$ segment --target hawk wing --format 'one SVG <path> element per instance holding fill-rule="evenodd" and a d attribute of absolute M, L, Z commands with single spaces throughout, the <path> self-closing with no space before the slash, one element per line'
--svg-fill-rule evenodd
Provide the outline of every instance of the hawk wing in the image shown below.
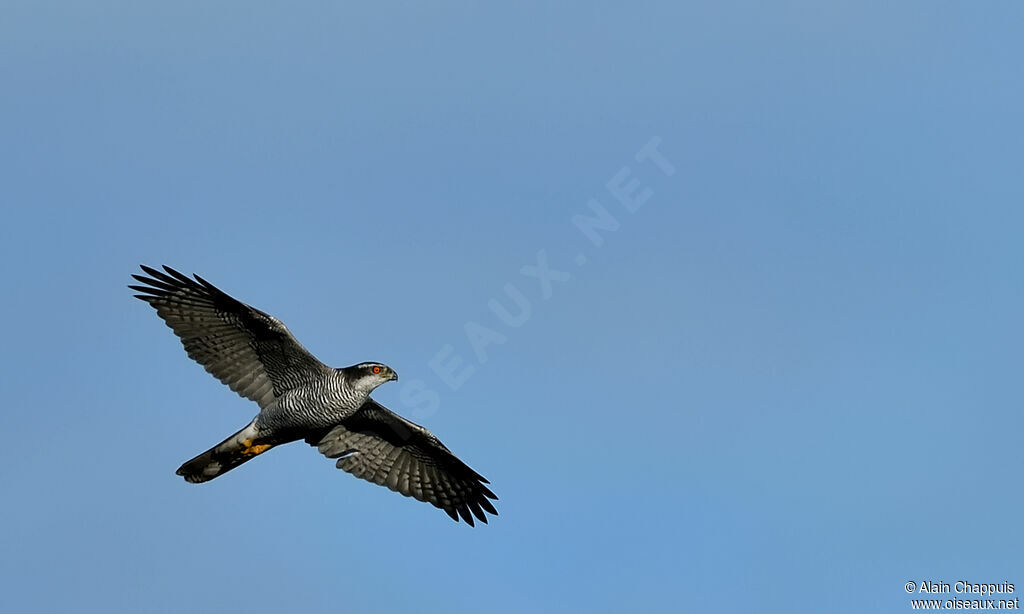
<path fill-rule="evenodd" d="M 271 404 L 285 391 L 317 378 L 330 369 L 314 357 L 293 337 L 284 324 L 272 316 L 234 299 L 197 275 L 192 279 L 177 271 L 165 266 L 165 273 L 143 265 L 142 270 L 152 277 L 132 276 L 144 285 L 128 287 L 142 293 L 134 296 L 152 305 L 159 315 L 180 339 L 188 355 L 223 383 L 242 396 L 258 403 L 262 410 Z"/>
<path fill-rule="evenodd" d="M 443 510 L 457 522 L 461 516 L 470 526 L 474 526 L 473 516 L 487 524 L 485 511 L 497 516 L 497 512 L 490 500 L 498 497 L 486 487 L 487 481 L 455 456 L 428 430 L 397 415 L 370 398 L 353 414 L 341 424 L 305 439 L 328 458 L 337 458 L 337 467 L 355 476 L 433 505 Z"/>

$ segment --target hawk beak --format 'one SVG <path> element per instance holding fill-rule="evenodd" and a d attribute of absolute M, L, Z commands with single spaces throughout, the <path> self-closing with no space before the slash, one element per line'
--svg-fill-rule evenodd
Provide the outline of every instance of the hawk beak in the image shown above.
<path fill-rule="evenodd" d="M 391 381 L 398 381 L 398 375 L 395 371 L 391 371 L 389 379 Z"/>

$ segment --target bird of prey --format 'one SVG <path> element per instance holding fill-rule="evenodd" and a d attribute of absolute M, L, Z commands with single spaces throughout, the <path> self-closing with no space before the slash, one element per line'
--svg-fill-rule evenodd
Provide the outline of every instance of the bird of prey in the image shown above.
<path fill-rule="evenodd" d="M 131 275 L 143 285 L 131 285 L 136 297 L 150 304 L 180 339 L 189 357 L 241 396 L 256 402 L 261 410 L 249 424 L 214 447 L 183 464 L 176 473 L 192 484 L 214 479 L 278 445 L 303 440 L 336 462 L 337 467 L 355 476 L 439 507 L 458 523 L 460 517 L 472 527 L 475 517 L 486 524 L 486 513 L 498 514 L 489 499 L 498 499 L 485 484 L 489 482 L 456 457 L 428 430 L 395 414 L 368 396 L 379 385 L 399 378 L 393 369 L 383 363 L 365 362 L 343 368 L 329 368 L 306 350 L 277 318 L 236 300 L 195 274 L 194 279 L 164 265 L 164 272 L 142 265 L 147 276 Z"/>

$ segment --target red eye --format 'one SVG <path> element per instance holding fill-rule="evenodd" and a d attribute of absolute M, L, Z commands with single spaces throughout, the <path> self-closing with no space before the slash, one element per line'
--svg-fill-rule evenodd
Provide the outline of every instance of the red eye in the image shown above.
<path fill-rule="evenodd" d="M 372 368 L 374 374 L 378 374 L 381 372 L 381 368 L 378 366 L 374 366 L 373 369 Z"/>

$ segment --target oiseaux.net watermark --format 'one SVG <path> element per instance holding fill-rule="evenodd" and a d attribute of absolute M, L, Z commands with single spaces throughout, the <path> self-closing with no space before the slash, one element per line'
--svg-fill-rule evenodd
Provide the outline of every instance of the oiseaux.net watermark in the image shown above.
<path fill-rule="evenodd" d="M 493 319 L 486 322 L 467 320 L 462 327 L 463 339 L 457 343 L 445 343 L 427 362 L 428 368 L 449 391 L 457 391 L 489 360 L 493 347 L 506 343 L 510 332 L 519 329 L 529 322 L 533 314 L 537 300 L 548 301 L 555 295 L 555 285 L 567 282 L 572 276 L 570 269 L 584 267 L 589 261 L 589 253 L 605 246 L 607 236 L 620 230 L 623 220 L 636 213 L 655 197 L 655 182 L 676 175 L 676 168 L 662 150 L 660 137 L 652 137 L 631 157 L 639 165 L 634 169 L 626 164 L 611 174 L 604 186 L 605 195 L 589 199 L 584 210 L 579 210 L 567 219 L 567 229 L 580 239 L 580 249 L 571 258 L 553 264 L 546 248 L 536 250 L 534 261 L 520 267 L 517 276 L 500 285 L 503 294 L 487 299 L 486 304 Z M 399 390 L 399 400 L 411 413 L 414 418 L 428 417 L 437 411 L 442 401 L 436 385 L 421 379 L 414 379 L 402 384 Z M 468 344 L 469 353 L 457 349 L 457 345 L 465 348 Z M 615 201 L 611 207 L 604 204 Z M 572 243 L 567 240 L 559 245 Z"/>
<path fill-rule="evenodd" d="M 911 609 L 918 610 L 984 611 L 989 610 L 1020 610 L 1019 597 L 1014 596 L 1015 584 L 1005 581 L 999 583 L 977 582 L 962 579 L 952 582 L 931 580 L 909 581 L 904 585 L 905 592 L 912 595 L 910 602 Z"/>

